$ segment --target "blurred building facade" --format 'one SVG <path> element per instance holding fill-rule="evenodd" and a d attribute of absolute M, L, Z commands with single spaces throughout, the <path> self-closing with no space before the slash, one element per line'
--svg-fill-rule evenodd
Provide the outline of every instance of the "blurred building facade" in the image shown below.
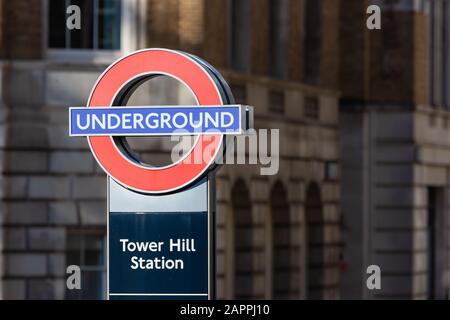
<path fill-rule="evenodd" d="M 342 149 L 342 200 L 344 260 L 348 262 L 348 270 L 341 275 L 341 298 L 422 299 L 448 299 L 449 287 L 449 223 L 448 196 L 450 160 L 448 153 L 450 134 L 448 127 L 449 115 L 449 32 L 450 2 L 439 1 L 341 1 L 340 55 L 341 59 L 340 78 L 341 97 L 340 114 Z M 368 19 L 364 9 L 374 3 L 382 6 L 382 30 L 371 31 L 360 27 Z M 380 265 L 382 276 L 382 290 L 368 290 L 365 283 L 367 265 Z"/>
<path fill-rule="evenodd" d="M 68 106 L 84 105 L 96 78 L 112 61 L 128 52 L 145 47 L 163 47 L 179 49 L 199 55 L 221 70 L 231 85 L 237 101 L 256 106 L 256 128 L 280 128 L 280 172 L 274 176 L 261 176 L 257 165 L 225 165 L 218 173 L 217 259 L 218 263 L 217 291 L 220 298 L 338 298 L 339 228 L 338 224 L 339 182 L 336 168 L 339 161 L 338 126 L 338 58 L 334 53 L 338 50 L 338 13 L 335 1 L 243 1 L 202 0 L 180 1 L 129 0 L 123 1 L 26 1 L 1 1 L 2 35 L 1 39 L 2 71 L 2 248 L 1 297 L 6 298 L 101 298 L 104 287 L 104 255 L 106 179 L 91 155 L 84 139 L 68 137 L 67 118 Z M 65 291 L 65 267 L 70 264 L 82 265 L 82 291 Z M 80 5 L 82 12 L 82 29 L 71 31 L 65 28 L 65 8 L 70 4 Z M 308 10 L 312 19 L 305 15 Z"/>
<path fill-rule="evenodd" d="M 438 40 L 430 46 L 427 24 L 434 20 L 433 39 L 443 39 L 445 14 L 429 20 L 425 2 L 401 1 L 386 9 L 382 32 L 365 30 L 367 1 L 363 0 L 68 0 L 4 1 L 0 5 L 1 108 L 1 181 L 0 234 L 1 242 L 0 297 L 7 299 L 104 298 L 105 283 L 106 179 L 90 153 L 85 139 L 68 137 L 67 106 L 84 105 L 97 78 L 110 63 L 124 54 L 141 48 L 160 47 L 183 50 L 200 56 L 220 70 L 230 84 L 237 102 L 255 106 L 255 127 L 280 129 L 280 170 L 276 176 L 261 176 L 259 165 L 226 165 L 219 170 L 217 177 L 217 298 L 281 298 L 304 299 L 373 298 L 427 298 L 432 290 L 438 298 L 448 290 L 448 280 L 442 280 L 448 265 L 448 240 L 440 241 L 448 231 L 447 211 L 447 113 L 441 105 L 446 99 L 430 100 L 428 92 L 436 92 L 436 97 L 444 97 L 446 74 L 445 46 Z M 82 291 L 67 291 L 65 285 L 66 267 L 76 263 L 82 267 Z M 382 289 L 373 294 L 366 289 L 366 267 L 371 264 L 380 265 L 382 272 Z M 82 29 L 70 31 L 65 27 L 65 7 L 75 3 L 82 8 Z M 162 86 L 136 99 L 144 103 L 174 99 L 183 100 L 168 87 Z M 141 151 L 156 155 L 168 146 L 163 142 L 152 141 Z M 433 63 L 433 71 L 428 75 L 429 63 Z"/>

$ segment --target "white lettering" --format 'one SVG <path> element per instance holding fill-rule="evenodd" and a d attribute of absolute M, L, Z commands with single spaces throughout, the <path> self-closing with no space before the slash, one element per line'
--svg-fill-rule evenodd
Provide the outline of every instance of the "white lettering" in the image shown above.
<path fill-rule="evenodd" d="M 170 120 L 170 114 L 166 113 L 161 113 L 161 117 L 160 115 L 161 121 L 161 128 L 164 128 L 166 126 L 168 128 L 172 128 L 169 122 Z"/>
<path fill-rule="evenodd" d="M 129 113 L 125 113 L 123 114 L 122 115 L 122 128 L 125 129 L 133 129 L 131 125 L 131 115 L 133 115 Z"/>
<path fill-rule="evenodd" d="M 119 116 L 115 114 L 108 114 L 108 128 L 111 129 L 115 129 L 119 127 L 120 125 L 120 120 L 121 120 Z M 113 119 L 115 119 L 115 124 L 113 124 Z"/>
<path fill-rule="evenodd" d="M 152 117 L 156 117 L 159 115 L 155 113 L 151 113 L 147 115 L 145 121 L 148 128 L 154 129 L 158 128 L 158 123 L 157 119 L 151 122 L 150 121 Z"/>
<path fill-rule="evenodd" d="M 215 114 L 215 118 L 212 118 L 211 114 L 209 113 L 205 113 L 205 120 L 204 127 L 206 128 L 210 128 L 210 124 L 208 123 L 212 123 L 212 127 L 215 128 L 217 128 L 219 125 L 218 113 Z"/>
<path fill-rule="evenodd" d="M 230 127 L 233 123 L 233 115 L 229 112 L 225 112 L 221 113 L 221 125 L 223 128 Z M 228 118 L 229 122 L 227 123 L 225 118 L 227 117 L 228 115 Z"/>
<path fill-rule="evenodd" d="M 224 111 L 211 112 L 203 111 L 198 113 L 192 112 L 177 112 L 173 114 L 168 112 L 163 112 L 159 113 L 153 112 L 148 113 L 132 112 L 125 112 L 120 114 L 111 112 L 102 111 L 101 113 L 95 112 L 84 115 L 80 113 L 75 115 L 75 119 L 76 125 L 79 130 L 115 130 L 119 129 L 126 130 L 139 130 L 158 129 L 166 131 L 172 131 L 169 129 L 184 129 L 189 128 L 196 129 L 201 128 L 215 130 L 222 128 L 222 129 L 233 127 L 237 120 L 232 112 Z"/>
<path fill-rule="evenodd" d="M 80 118 L 80 114 L 77 114 L 76 119 L 77 123 L 77 127 L 83 130 L 87 129 L 90 125 L 90 118 L 88 115 L 86 118 L 86 122 L 84 126 L 82 125 L 81 124 Z"/>
<path fill-rule="evenodd" d="M 184 261 L 180 259 L 174 259 L 176 260 L 169 259 L 165 259 L 164 256 L 160 258 L 156 257 L 151 259 L 145 259 L 141 257 L 133 256 L 131 259 L 131 263 L 130 268 L 134 270 L 141 269 L 141 270 L 150 269 L 184 269 Z"/>
<path fill-rule="evenodd" d="M 92 128 L 95 129 L 96 129 L 96 124 L 98 124 L 98 125 L 101 129 L 105 129 L 106 127 L 106 123 L 105 114 L 101 114 L 101 120 L 98 115 L 94 114 L 91 115 L 92 119 Z"/>
<path fill-rule="evenodd" d="M 125 252 L 126 250 L 126 243 L 130 240 L 126 239 L 121 239 L 118 241 L 122 242 L 122 251 Z"/>
<path fill-rule="evenodd" d="M 143 252 L 147 251 L 154 252 L 160 252 L 164 243 L 165 242 L 130 242 L 129 239 L 120 239 L 119 241 L 121 242 L 122 246 L 122 252 L 127 252 L 125 251 L 132 252 L 136 251 Z"/>
<path fill-rule="evenodd" d="M 131 269 L 135 269 L 134 270 L 138 269 L 139 263 L 138 265 L 137 259 L 138 261 L 138 257 L 134 256 L 131 258 L 132 266 L 131 264 Z"/>
<path fill-rule="evenodd" d="M 197 120 L 193 119 L 194 115 L 193 113 L 189 113 L 189 121 L 190 125 L 194 128 L 200 128 L 202 126 L 203 122 L 203 113 L 199 113 L 199 119 Z"/>
<path fill-rule="evenodd" d="M 136 114 L 133 114 L 133 127 L 136 128 L 139 126 L 142 130 L 143 129 L 145 128 L 143 124 L 142 123 L 144 119 L 143 115 L 138 113 L 134 113 Z"/>
<path fill-rule="evenodd" d="M 180 129 L 186 127 L 187 123 L 188 123 L 188 119 L 186 115 L 182 113 L 176 113 L 173 118 L 173 123 L 176 128 Z M 177 123 L 177 118 L 182 118 L 183 123 Z"/>

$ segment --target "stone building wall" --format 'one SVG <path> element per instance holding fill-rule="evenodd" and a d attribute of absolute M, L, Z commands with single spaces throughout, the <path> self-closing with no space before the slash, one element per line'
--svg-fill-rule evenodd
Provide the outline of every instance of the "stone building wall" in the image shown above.
<path fill-rule="evenodd" d="M 43 62 L 15 62 L 2 68 L 3 97 L 2 106 L 3 123 L 2 166 L 2 215 L 3 249 L 2 253 L 3 267 L 3 298 L 56 299 L 64 298 L 66 240 L 69 229 L 97 229 L 103 232 L 105 228 L 106 192 L 105 177 L 95 162 L 84 138 L 70 138 L 67 133 L 67 105 L 83 105 L 91 87 L 99 74 L 99 70 L 89 71 L 69 70 L 59 67 L 52 67 Z"/>
<path fill-rule="evenodd" d="M 449 145 L 447 128 L 448 112 L 421 106 L 414 112 L 402 110 L 396 106 L 383 107 L 372 105 L 369 110 L 341 114 L 343 150 L 342 188 L 343 226 L 344 260 L 349 262 L 348 271 L 342 274 L 342 298 L 421 299 L 430 298 L 430 282 L 434 284 L 436 292 L 434 297 L 443 298 L 448 297 L 449 284 L 448 275 L 449 270 L 448 213 L 448 171 L 450 167 L 446 151 Z M 365 269 L 372 264 L 379 265 L 382 273 L 382 290 L 370 291 L 364 286 L 365 278 Z M 434 265 L 429 264 L 431 258 Z M 434 216 L 430 222 L 430 215 Z"/>
<path fill-rule="evenodd" d="M 430 15 L 426 8 L 426 1 L 409 2 L 401 1 L 383 5 L 383 31 L 365 31 L 364 36 L 355 38 L 355 44 L 348 42 L 352 25 L 363 21 L 360 5 L 355 2 L 344 11 L 342 6 L 341 38 L 342 50 L 350 54 L 341 56 L 341 74 L 342 96 L 340 109 L 342 148 L 342 174 L 341 178 L 344 256 L 349 268 L 341 276 L 341 293 L 343 298 L 407 299 L 448 298 L 449 283 L 448 276 L 448 239 L 447 172 L 450 164 L 445 154 L 448 147 L 448 110 L 441 105 L 429 106 L 430 67 L 428 22 Z M 381 268 L 382 290 L 369 290 L 365 284 L 367 267 L 374 264 Z"/>
<path fill-rule="evenodd" d="M 219 170 L 217 180 L 218 196 L 218 280 L 217 285 L 219 298 L 233 298 L 242 291 L 236 285 L 241 279 L 235 279 L 241 263 L 251 268 L 247 271 L 255 275 L 244 280 L 252 282 L 244 295 L 255 298 L 274 298 L 274 288 L 279 284 L 275 279 L 279 280 L 274 269 L 274 250 L 280 241 L 285 242 L 287 253 L 295 271 L 285 275 L 290 281 L 290 287 L 283 297 L 292 299 L 307 298 L 338 299 L 340 240 L 339 175 L 327 177 L 327 167 L 330 163 L 337 164 L 340 160 L 337 103 L 337 92 L 295 84 L 230 73 L 224 73 L 230 84 L 243 83 L 246 94 L 246 102 L 256 106 L 255 128 L 280 128 L 280 172 L 274 176 L 260 176 L 260 166 L 238 165 L 228 165 Z M 313 224 L 308 224 L 305 217 L 307 189 L 313 183 L 319 185 L 321 196 L 320 210 L 314 213 L 314 220 L 322 232 L 316 244 L 324 249 L 314 253 L 308 246 L 307 232 L 311 232 Z M 239 217 L 233 214 L 233 188 L 240 179 L 244 182 L 248 190 L 251 204 L 251 216 L 247 218 L 253 227 L 246 230 L 244 235 L 236 235 Z M 289 236 L 288 240 L 275 236 L 276 220 L 272 213 L 274 199 L 271 194 L 278 181 L 284 187 L 289 214 L 282 231 Z M 284 114 L 278 115 L 271 112 L 266 96 L 274 88 L 281 89 L 285 97 Z M 305 97 L 314 96 L 319 100 L 319 119 L 309 119 L 304 116 Z M 253 250 L 247 253 L 246 260 L 240 259 L 234 249 L 236 240 L 250 236 L 250 246 Z M 318 292 L 308 291 L 308 278 L 321 280 L 315 284 Z M 308 264 L 316 257 L 317 268 L 308 269 Z M 316 278 L 310 273 L 314 271 L 321 274 Z"/>
<path fill-rule="evenodd" d="M 288 56 L 290 63 L 288 81 L 276 81 L 267 77 L 267 59 L 262 48 L 267 46 L 263 25 L 267 18 L 263 13 L 267 9 L 253 1 L 252 28 L 256 31 L 252 47 L 252 68 L 247 75 L 229 71 L 228 24 L 224 9 L 224 1 L 206 0 L 189 3 L 175 0 L 159 1 L 148 0 L 145 13 L 146 46 L 182 49 L 202 56 L 220 69 L 234 89 L 237 100 L 256 106 L 256 127 L 280 129 L 281 158 L 279 175 L 273 176 L 259 176 L 259 166 L 227 165 L 218 172 L 217 286 L 219 298 L 245 297 L 256 298 L 282 297 L 291 298 L 338 298 L 338 266 L 340 237 L 339 224 L 339 174 L 334 172 L 339 165 L 338 99 L 334 76 L 338 61 L 336 54 L 323 60 L 328 72 L 323 74 L 323 87 L 302 86 L 302 49 L 297 37 L 302 34 L 301 20 L 291 19 Z M 0 234 L 2 238 L 0 296 L 6 299 L 61 299 L 65 297 L 65 284 L 70 235 L 79 231 L 105 235 L 106 179 L 90 153 L 85 138 L 68 137 L 67 117 L 68 106 L 84 105 L 95 81 L 108 64 L 90 61 L 56 61 L 45 57 L 45 8 L 42 1 L 33 1 L 33 5 L 24 10 L 25 2 L 30 6 L 30 1 L 1 1 L 1 65 L 0 147 L 1 151 Z M 325 49 L 331 52 L 337 47 L 337 27 L 329 21 L 324 31 Z M 232 196 L 237 180 L 249 191 L 249 203 L 241 203 Z M 328 1 L 323 13 L 336 23 L 337 11 L 330 10 L 335 1 Z M 291 15 L 296 19 L 303 1 L 290 1 Z M 233 211 L 248 213 L 237 229 Z M 234 284 L 237 271 L 244 277 L 241 288 Z M 235 238 L 242 244 L 241 260 L 237 258 Z M 271 211 L 281 213 L 275 218 Z M 289 279 L 292 287 L 285 287 Z M 246 260 L 252 268 L 246 269 Z"/>

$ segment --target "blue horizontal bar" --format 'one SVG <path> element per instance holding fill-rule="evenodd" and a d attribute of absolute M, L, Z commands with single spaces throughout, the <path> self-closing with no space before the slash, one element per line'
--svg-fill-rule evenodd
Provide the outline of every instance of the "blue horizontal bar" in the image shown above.
<path fill-rule="evenodd" d="M 162 106 L 140 107 L 70 107 L 70 136 L 140 136 L 163 135 L 219 134 L 241 134 L 245 129 L 245 107 L 240 105 L 226 105 L 222 106 Z"/>

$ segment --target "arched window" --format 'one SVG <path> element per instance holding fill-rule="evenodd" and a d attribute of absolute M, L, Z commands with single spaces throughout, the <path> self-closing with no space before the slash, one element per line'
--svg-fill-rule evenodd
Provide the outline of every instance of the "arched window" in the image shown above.
<path fill-rule="evenodd" d="M 230 40 L 230 65 L 232 69 L 245 72 L 250 70 L 251 35 L 250 27 L 251 25 L 251 0 L 230 0 Z"/>
<path fill-rule="evenodd" d="M 319 186 L 315 183 L 311 183 L 307 188 L 306 193 L 305 215 L 306 217 L 306 238 L 307 248 L 306 246 L 307 258 L 306 262 L 307 264 L 306 276 L 307 286 L 307 299 L 322 299 L 323 295 L 324 263 L 324 225 L 321 198 L 321 194 Z"/>
<path fill-rule="evenodd" d="M 249 299 L 253 297 L 253 276 L 254 268 L 253 249 L 252 217 L 250 197 L 248 189 L 244 181 L 240 179 L 236 181 L 232 189 L 232 200 L 234 227 L 234 283 L 235 299 Z"/>
<path fill-rule="evenodd" d="M 268 14 L 269 18 L 268 25 L 269 30 L 268 35 L 269 63 L 269 75 L 276 78 L 282 79 L 286 78 L 287 53 L 288 33 L 288 10 L 289 0 L 269 0 L 269 10 Z"/>
<path fill-rule="evenodd" d="M 312 0 L 306 0 L 305 7 L 304 47 L 304 58 L 303 62 L 304 80 L 306 83 L 315 85 L 319 84 L 320 76 L 321 52 L 321 45 L 322 23 L 321 15 L 322 7 L 322 1 Z"/>
<path fill-rule="evenodd" d="M 297 298 L 299 294 L 298 271 L 298 256 L 297 252 L 299 251 L 298 244 L 293 243 L 292 238 L 293 234 L 292 230 L 293 226 L 290 219 L 290 210 L 286 190 L 281 182 L 277 181 L 272 188 L 270 196 L 273 234 L 273 270 L 272 285 L 273 293 L 272 295 L 273 299 L 284 299 Z"/>

